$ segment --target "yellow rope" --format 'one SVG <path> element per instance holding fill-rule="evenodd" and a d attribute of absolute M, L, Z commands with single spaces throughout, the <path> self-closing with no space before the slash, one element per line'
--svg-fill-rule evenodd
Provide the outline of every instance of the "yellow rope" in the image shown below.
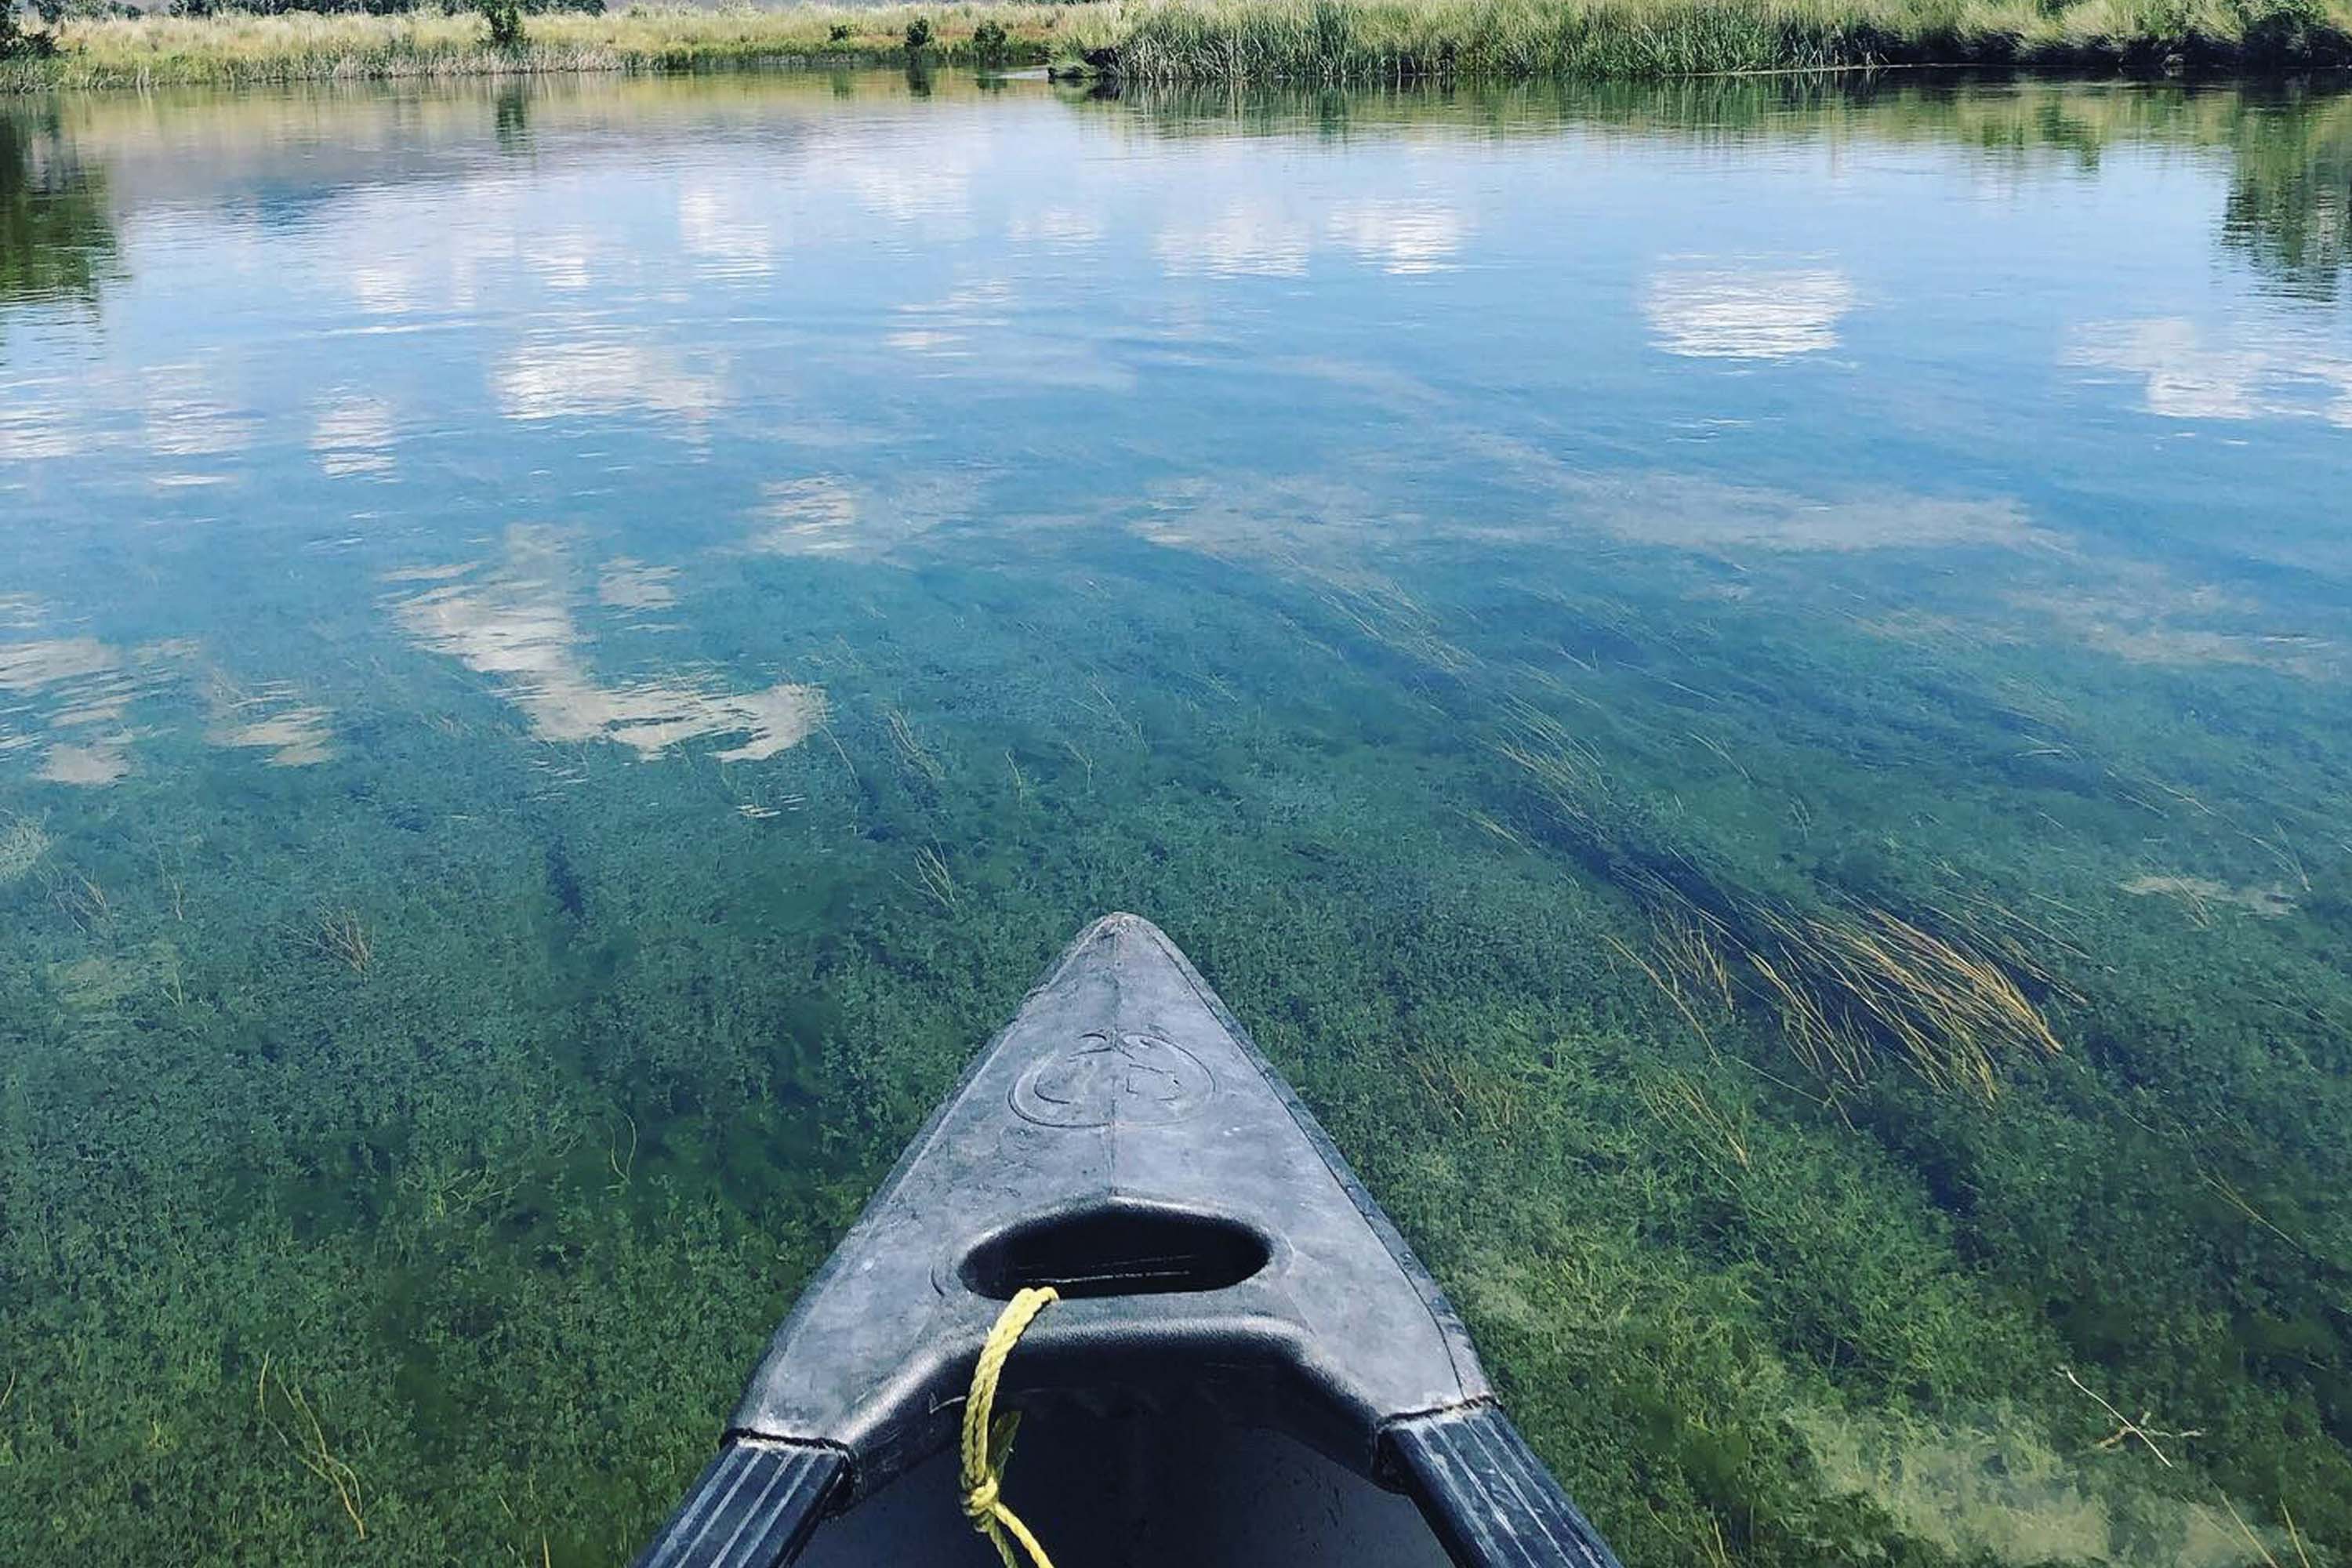
<path fill-rule="evenodd" d="M 1053 1568 L 1049 1558 L 1025 1525 L 1000 1499 L 1000 1486 L 1020 1416 L 1016 1411 L 992 1421 L 992 1413 L 1004 1362 L 1033 1320 L 1059 1296 L 1048 1287 L 1023 1289 L 1003 1308 L 982 1346 L 963 1415 L 961 1450 L 964 1510 L 976 1531 L 994 1543 L 1005 1568 L 1023 1568 L 1012 1544 L 1017 1540 L 1034 1568 Z"/>

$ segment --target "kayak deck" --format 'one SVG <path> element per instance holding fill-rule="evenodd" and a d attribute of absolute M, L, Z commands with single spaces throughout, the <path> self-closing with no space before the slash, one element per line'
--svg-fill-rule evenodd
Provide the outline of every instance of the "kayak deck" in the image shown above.
<path fill-rule="evenodd" d="M 1000 1406 L 1026 1415 L 1010 1493 L 1035 1499 L 1034 1524 L 1067 1563 L 1552 1564 L 1614 1568 L 1614 1561 L 1501 1413 L 1462 1321 L 1317 1123 L 1172 942 L 1147 921 L 1115 913 L 1081 932 L 940 1105 L 776 1333 L 730 1425 L 728 1446 L 640 1562 L 642 1568 L 714 1568 L 719 1564 L 902 1562 L 913 1548 L 984 1564 L 994 1558 L 959 1510 L 951 1456 L 980 1347 L 1007 1300 L 1026 1288 L 1051 1287 L 1061 1298 L 1032 1321 L 1002 1372 Z"/>
<path fill-rule="evenodd" d="M 1410 1500 L 1376 1486 L 1300 1444 L 1265 1430 L 1188 1422 L 1141 1413 L 1103 1416 L 1058 1410 L 1024 1419 L 1007 1481 L 1007 1495 L 1061 1568 L 1219 1568 L 1227 1564 L 1280 1564 L 1286 1568 L 1445 1568 L 1448 1560 Z M 1000 1567 L 994 1552 L 961 1510 L 955 1456 L 943 1455 L 917 1467 L 871 1500 L 824 1524 L 799 1561 L 803 1568 Z"/>

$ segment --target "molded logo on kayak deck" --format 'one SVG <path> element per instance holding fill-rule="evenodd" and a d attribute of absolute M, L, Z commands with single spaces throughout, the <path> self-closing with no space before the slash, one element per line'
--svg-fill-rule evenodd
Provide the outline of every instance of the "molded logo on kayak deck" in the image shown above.
<path fill-rule="evenodd" d="M 1011 1107 L 1024 1119 L 1043 1125 L 1070 1128 L 1170 1123 L 1192 1115 L 1214 1096 L 1215 1080 L 1208 1067 L 1190 1051 L 1160 1036 L 1144 1032 L 1091 1031 L 1028 1068 L 1011 1093 Z"/>

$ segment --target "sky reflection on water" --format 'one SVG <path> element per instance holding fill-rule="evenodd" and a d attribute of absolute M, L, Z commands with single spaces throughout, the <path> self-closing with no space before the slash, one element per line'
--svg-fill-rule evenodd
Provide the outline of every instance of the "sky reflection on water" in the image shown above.
<path fill-rule="evenodd" d="M 609 553 L 643 559 L 688 623 L 694 583 L 739 552 L 901 554 L 920 538 L 1123 524 L 1162 542 L 1578 530 L 1685 551 L 2080 546 L 2068 513 L 2167 473 L 2277 512 L 2281 538 L 2341 459 L 2309 444 L 2352 419 L 2352 335 L 2327 294 L 2330 212 L 2270 212 L 2276 242 L 2256 243 L 2265 189 L 2311 187 L 2280 161 L 2278 120 L 2221 94 L 2043 88 L 1884 95 L 1519 94 L 1316 106 L 1271 100 L 1213 120 L 1181 100 L 1095 103 L 1029 85 L 910 98 L 893 79 L 631 84 L 73 103 L 8 119 L 4 192 L 15 259 L 0 280 L 0 489 L 11 497 L 20 616 L 37 645 L 220 637 L 230 604 L 176 574 L 196 551 L 213 564 L 326 551 L 352 576 L 331 612 L 362 638 L 399 633 L 496 682 L 524 655 L 468 618 L 512 619 L 519 590 L 484 581 L 382 605 L 360 584 L 546 531 L 585 528 Z M 508 687 L 543 733 L 621 740 L 647 754 L 708 734 L 759 757 L 806 729 L 789 679 L 731 699 L 658 663 L 603 689 L 553 654 L 594 638 L 546 599 L 536 696 Z M 111 784 L 133 765 L 130 740 L 66 737 L 88 706 L 12 721 L 53 780 Z M 132 627 L 81 591 L 94 559 L 137 563 L 151 583 Z M 2318 99 L 2294 108 L 2305 164 L 2338 157 L 2343 105 Z M 2152 570 L 2176 544 L 2226 557 L 2249 542 L 2194 526 L 2126 547 Z M 2237 481 L 2292 454 L 2306 480 L 2268 499 Z M 1318 515 L 1265 497 L 1320 474 L 1339 487 Z M 62 685 L 20 648 L 12 690 Z"/>

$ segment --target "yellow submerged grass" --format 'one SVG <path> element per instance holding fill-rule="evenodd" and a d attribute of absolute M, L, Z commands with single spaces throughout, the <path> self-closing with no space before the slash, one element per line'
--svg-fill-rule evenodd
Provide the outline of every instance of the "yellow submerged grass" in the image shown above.
<path fill-rule="evenodd" d="M 1712 1047 L 1715 1022 L 1732 1017 L 1743 1001 L 1759 1003 L 1775 1016 L 1793 1054 L 1830 1090 L 1859 1082 L 1891 1051 L 1936 1090 L 1992 1101 L 2006 1064 L 2059 1055 L 2062 1044 L 2017 977 L 2053 995 L 2073 994 L 2026 940 L 2080 957 L 2080 951 L 2042 925 L 1981 895 L 1958 894 L 1914 919 L 1855 900 L 1805 909 L 1727 885 L 1685 853 L 1640 844 L 1639 816 L 1611 795 L 1600 753 L 1558 721 L 1521 702 L 1514 705 L 1487 748 L 1525 773 L 1563 836 L 1580 846 L 1581 858 L 1639 901 L 1652 924 L 1649 958 L 1610 932 L 1601 939 L 1652 981 L 1699 1037 Z M 1932 915 L 1942 931 L 1919 923 Z"/>
<path fill-rule="evenodd" d="M 1772 953 L 1751 950 L 1747 960 L 1775 994 L 1789 1039 L 1808 1066 L 1825 1078 L 1860 1079 L 1882 1040 L 1892 1045 L 1927 1084 L 1940 1090 L 1963 1092 L 1989 1101 L 1997 1095 L 2003 1058 L 2055 1056 L 2063 1048 L 2042 1013 L 1999 965 L 1883 909 L 1800 918 L 1760 908 L 1756 917 L 1772 937 Z"/>
<path fill-rule="evenodd" d="M 353 1527 L 358 1541 L 367 1540 L 362 1481 L 354 1467 L 333 1452 L 313 1402 L 278 1372 L 273 1378 L 270 1355 L 264 1355 L 257 1385 L 256 1408 L 257 1416 L 294 1455 L 302 1468 L 327 1483 Z M 273 1384 L 295 1426 L 290 1435 L 272 1414 L 269 1395 Z"/>

